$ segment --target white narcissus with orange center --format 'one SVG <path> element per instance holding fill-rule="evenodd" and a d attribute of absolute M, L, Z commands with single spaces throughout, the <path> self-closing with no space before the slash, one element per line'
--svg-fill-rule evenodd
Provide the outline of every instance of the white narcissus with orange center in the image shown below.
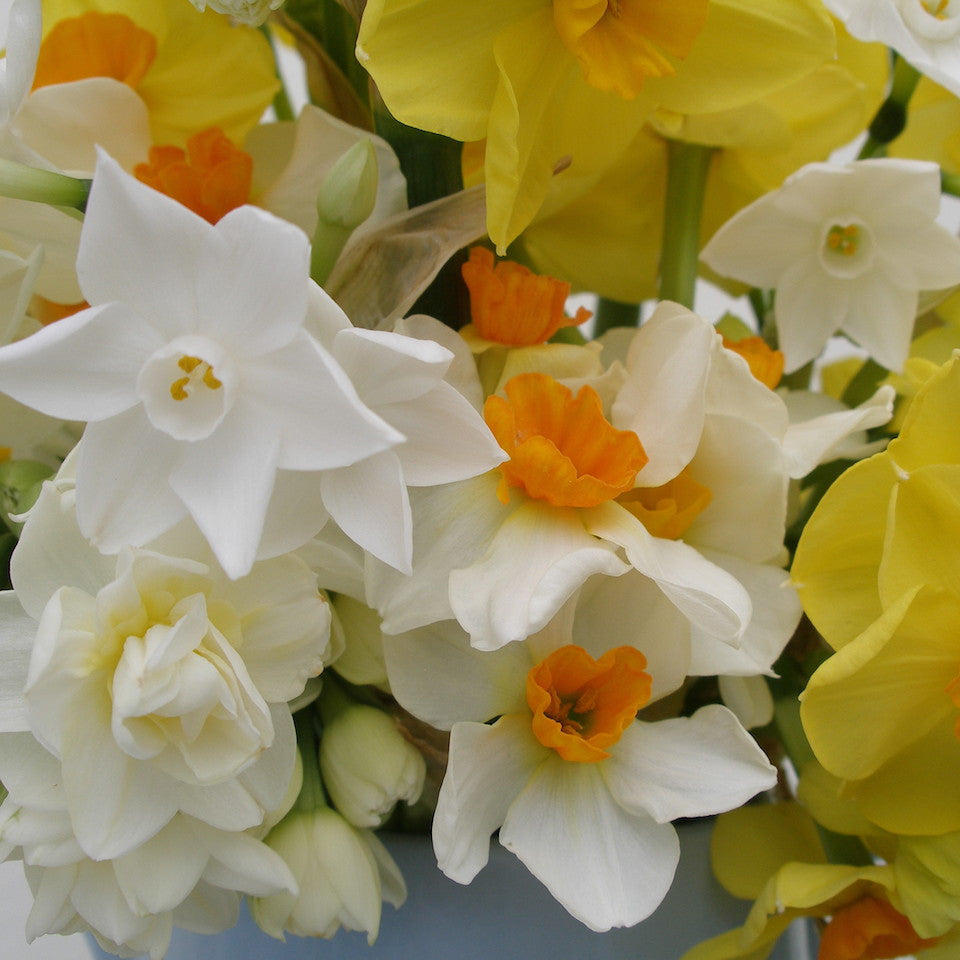
<path fill-rule="evenodd" d="M 655 909 L 669 889 L 680 852 L 673 819 L 711 814 L 737 806 L 775 782 L 775 771 L 755 743 L 725 707 L 708 706 L 691 717 L 650 723 L 635 719 L 638 709 L 677 687 L 683 678 L 669 675 L 678 652 L 677 612 L 654 591 L 646 596 L 648 616 L 633 623 L 632 644 L 609 648 L 607 636 L 593 631 L 571 638 L 569 621 L 493 652 L 476 651 L 455 623 L 448 622 L 383 639 L 391 688 L 403 706 L 436 727 L 451 730 L 449 761 L 434 819 L 433 840 L 440 867 L 452 879 L 468 884 L 487 861 L 491 834 L 499 829 L 500 843 L 516 854 L 572 915 L 597 932 L 638 923 Z"/>

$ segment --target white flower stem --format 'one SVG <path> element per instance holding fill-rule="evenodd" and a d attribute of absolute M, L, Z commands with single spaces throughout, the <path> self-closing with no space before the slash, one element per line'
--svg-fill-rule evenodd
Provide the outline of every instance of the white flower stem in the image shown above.
<path fill-rule="evenodd" d="M 92 180 L 76 178 L 50 171 L 42 170 L 9 160 L 0 159 L 0 196 L 72 208 L 82 212 L 85 208 Z"/>
<path fill-rule="evenodd" d="M 700 243 L 700 223 L 705 189 L 713 148 L 707 146 L 668 140 L 668 169 L 661 258 L 659 295 L 661 300 L 671 300 L 693 309 Z"/>

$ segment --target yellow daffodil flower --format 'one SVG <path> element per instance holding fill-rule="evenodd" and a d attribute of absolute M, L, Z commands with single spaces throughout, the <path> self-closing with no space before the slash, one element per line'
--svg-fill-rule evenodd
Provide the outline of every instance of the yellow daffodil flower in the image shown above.
<path fill-rule="evenodd" d="M 834 29 L 822 6 L 809 0 L 770 0 L 761 5 L 735 0 L 686 0 L 670 5 L 669 16 L 656 14 L 653 7 L 630 0 L 573 3 L 563 0 L 490 0 L 482 10 L 451 0 L 369 0 L 361 24 L 357 54 L 376 81 L 389 109 L 403 122 L 467 141 L 487 138 L 486 171 L 489 234 L 502 249 L 526 227 L 545 199 L 555 168 L 565 166 L 564 179 L 574 192 L 581 192 L 630 144 L 655 106 L 680 114 L 698 114 L 735 108 L 780 89 L 833 55 Z"/>
<path fill-rule="evenodd" d="M 153 143 L 185 145 L 189 135 L 218 126 L 232 142 L 241 143 L 271 101 L 277 87 L 271 51 L 265 37 L 252 27 L 235 26 L 212 10 L 202 13 L 181 0 L 144 3 L 139 0 L 43 0 L 44 30 L 34 89 L 95 77 L 109 77 L 129 85 L 147 106 Z"/>

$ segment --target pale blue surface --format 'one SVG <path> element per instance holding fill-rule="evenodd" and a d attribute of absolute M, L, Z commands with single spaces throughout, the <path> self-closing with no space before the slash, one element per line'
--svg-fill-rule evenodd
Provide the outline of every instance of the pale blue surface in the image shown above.
<path fill-rule="evenodd" d="M 749 903 L 732 898 L 716 885 L 709 874 L 708 842 L 712 821 L 685 823 L 680 830 L 683 852 L 676 879 L 663 905 L 647 920 L 631 929 L 595 934 L 570 917 L 523 865 L 495 841 L 491 845 L 491 861 L 469 886 L 461 886 L 440 874 L 425 837 L 399 836 L 385 838 L 406 879 L 409 892 L 407 903 L 398 911 L 385 905 L 379 938 L 373 948 L 367 946 L 365 934 L 340 932 L 331 941 L 288 937 L 285 944 L 264 935 L 244 912 L 238 927 L 212 938 L 176 930 L 167 960 L 622 960 L 678 960 L 684 951 L 701 940 L 743 923 Z M 770 960 L 812 960 L 813 954 L 781 943 Z M 101 960 L 112 958 L 95 946 L 95 956 Z"/>

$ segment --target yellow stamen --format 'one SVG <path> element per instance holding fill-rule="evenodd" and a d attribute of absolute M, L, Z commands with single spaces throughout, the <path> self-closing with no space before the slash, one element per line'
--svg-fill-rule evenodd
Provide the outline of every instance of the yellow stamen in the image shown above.
<path fill-rule="evenodd" d="M 210 364 L 197 357 L 183 355 L 177 362 L 177 366 L 188 375 L 171 381 L 170 392 L 174 400 L 181 401 L 187 400 L 193 389 L 200 383 L 212 390 L 220 389 L 222 385 L 221 380 L 217 379 Z"/>
<path fill-rule="evenodd" d="M 526 700 L 533 714 L 532 730 L 541 743 L 553 749 L 565 760 L 577 762 L 597 762 L 609 756 L 607 749 L 618 741 L 624 730 L 635 718 L 638 710 L 648 702 L 653 680 L 646 671 L 647 659 L 636 649 L 626 646 L 607 651 L 599 660 L 594 660 L 581 646 L 569 645 L 556 650 L 527 673 Z"/>
<path fill-rule="evenodd" d="M 762 337 L 747 337 L 737 341 L 732 341 L 724 336 L 723 346 L 741 356 L 748 364 L 751 372 L 755 378 L 771 389 L 775 389 L 779 383 L 782 376 L 784 365 L 784 356 L 782 352 L 769 347 Z"/>
<path fill-rule="evenodd" d="M 950 0 L 925 0 L 921 0 L 922 5 L 926 11 L 936 18 L 942 20 L 947 18 L 947 10 Z"/>
<path fill-rule="evenodd" d="M 866 896 L 837 910 L 822 933 L 817 960 L 892 960 L 934 946 L 940 938 L 926 939 L 919 937 L 908 919 L 892 907 L 886 900 Z"/>
<path fill-rule="evenodd" d="M 573 319 L 567 317 L 563 309 L 570 292 L 570 284 L 549 277 L 535 274 L 522 265 L 506 260 L 495 263 L 493 254 L 485 248 L 473 247 L 468 262 L 462 265 L 462 275 L 470 293 L 471 317 L 475 332 L 483 339 L 510 346 L 524 346 L 545 343 L 561 327 L 582 324 L 593 314 L 581 306 Z"/>
<path fill-rule="evenodd" d="M 157 45 L 153 35 L 139 27 L 126 14 L 90 12 L 55 23 L 41 45 L 34 80 L 33 89 L 93 77 L 109 77 L 136 88 L 153 62 Z"/>
<path fill-rule="evenodd" d="M 692 479 L 685 469 L 668 483 L 658 487 L 635 488 L 620 496 L 617 501 L 638 518 L 652 535 L 667 539 L 679 539 L 689 528 L 698 515 L 706 509 L 712 498 L 710 489 Z"/>
<path fill-rule="evenodd" d="M 615 429 L 604 417 L 599 396 L 590 386 L 583 386 L 575 397 L 566 387 L 544 374 L 530 373 L 514 377 L 506 383 L 507 399 L 495 395 L 488 398 L 483 411 L 485 420 L 499 443 L 512 459 L 500 466 L 502 477 L 497 494 L 503 503 L 509 502 L 509 487 L 522 487 L 529 496 L 547 501 L 555 506 L 590 507 L 609 501 L 632 487 L 637 473 L 648 459 L 635 433 Z"/>
<path fill-rule="evenodd" d="M 587 82 L 601 90 L 614 91 L 627 100 L 636 98 L 646 78 L 670 76 L 676 73 L 675 61 L 684 59 L 689 53 L 706 20 L 709 0 L 675 0 L 667 4 L 660 0 L 553 0 L 554 23 L 563 43 L 577 58 Z"/>
<path fill-rule="evenodd" d="M 832 250 L 846 256 L 852 256 L 857 253 L 859 246 L 861 229 L 855 224 L 844 225 L 836 224 L 829 229 L 826 239 L 827 246 Z"/>
<path fill-rule="evenodd" d="M 176 200 L 211 223 L 215 223 L 227 213 L 249 201 L 252 183 L 253 161 L 250 155 L 234 146 L 219 128 L 210 128 L 189 138 L 186 151 L 176 146 L 154 146 L 150 148 L 148 161 L 137 165 L 133 171 L 137 178 L 162 193 Z"/>

